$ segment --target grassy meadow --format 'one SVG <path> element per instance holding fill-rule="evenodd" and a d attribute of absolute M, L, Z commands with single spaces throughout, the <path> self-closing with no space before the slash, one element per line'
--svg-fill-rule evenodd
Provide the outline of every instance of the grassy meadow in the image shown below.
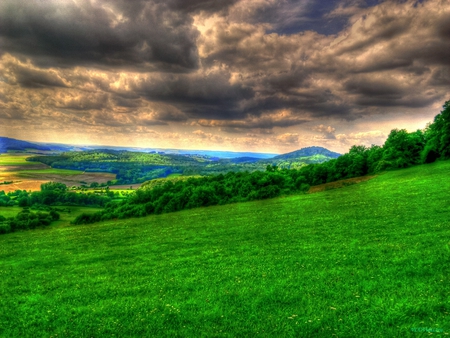
<path fill-rule="evenodd" d="M 449 336 L 450 327 L 450 161 L 384 173 L 361 183 L 315 193 L 267 200 L 188 210 L 138 219 L 116 220 L 83 226 L 68 226 L 64 223 L 46 228 L 0 235 L 0 337 L 348 337 L 398 337 Z"/>

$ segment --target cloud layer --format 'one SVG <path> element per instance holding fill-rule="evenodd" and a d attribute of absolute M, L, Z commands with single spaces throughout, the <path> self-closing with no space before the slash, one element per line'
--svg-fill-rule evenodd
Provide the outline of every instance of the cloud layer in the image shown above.
<path fill-rule="evenodd" d="M 448 97 L 450 86 L 450 6 L 447 0 L 403 1 L 364 1 L 354 0 L 332 1 L 323 6 L 314 1 L 270 0 L 199 0 L 191 1 L 133 0 L 87 0 L 45 1 L 5 0 L 0 3 L 0 125 L 9 126 L 0 132 L 11 137 L 46 140 L 49 133 L 53 141 L 110 143 L 160 147 L 225 149 L 282 152 L 310 145 L 321 145 L 345 152 L 351 144 L 381 143 L 390 128 L 406 126 L 396 125 L 401 115 L 410 127 L 416 128 L 439 112 L 439 108 Z"/>

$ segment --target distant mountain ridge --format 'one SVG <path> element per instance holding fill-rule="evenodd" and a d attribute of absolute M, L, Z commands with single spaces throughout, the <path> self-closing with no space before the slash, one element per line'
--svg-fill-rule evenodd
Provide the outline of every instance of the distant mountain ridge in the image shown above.
<path fill-rule="evenodd" d="M 273 153 L 242 152 L 226 151 L 202 150 L 169 149 L 159 148 L 148 148 L 130 147 L 95 145 L 75 145 L 54 143 L 36 142 L 23 141 L 21 140 L 5 137 L 0 137 L 0 154 L 13 150 L 14 151 L 26 151 L 28 150 L 62 152 L 70 151 L 111 150 L 135 152 L 139 152 L 181 155 L 199 155 L 213 158 L 230 159 L 243 157 L 248 158 L 253 158 L 257 160 L 262 159 L 268 159 L 278 155 Z"/>
<path fill-rule="evenodd" d="M 0 153 L 4 153 L 10 150 L 25 151 L 29 149 L 33 149 L 43 151 L 51 151 L 50 147 L 44 145 L 40 145 L 33 143 L 25 141 L 10 138 L 6 137 L 0 137 Z"/>
<path fill-rule="evenodd" d="M 329 150 L 323 147 L 315 146 L 310 146 L 312 147 L 307 147 L 288 153 L 280 155 L 273 157 L 274 160 L 285 160 L 304 157 L 308 157 L 316 155 L 323 155 L 327 157 L 334 158 L 341 156 L 341 154 Z"/>
<path fill-rule="evenodd" d="M 193 150 L 168 149 L 154 148 L 119 147 L 111 146 L 82 146 L 61 144 L 24 141 L 6 137 L 0 137 L 0 153 L 5 153 L 10 150 L 25 151 L 31 149 L 39 151 L 53 151 L 57 152 L 66 151 L 74 151 L 97 150 L 101 149 L 108 150 L 121 150 L 139 152 L 154 152 L 162 154 L 168 154 L 187 155 L 194 154 L 212 157 L 213 160 L 224 159 L 229 159 L 234 163 L 249 163 L 267 160 L 290 160 L 317 155 L 322 155 L 331 158 L 338 158 L 341 154 L 334 152 L 322 147 L 316 146 L 308 147 L 284 154 L 279 155 L 267 153 L 241 152 L 223 151 Z"/>

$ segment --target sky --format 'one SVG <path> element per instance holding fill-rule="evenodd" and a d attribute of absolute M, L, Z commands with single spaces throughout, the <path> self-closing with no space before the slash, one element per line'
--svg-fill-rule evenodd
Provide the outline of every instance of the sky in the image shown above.
<path fill-rule="evenodd" d="M 450 0 L 397 1 L 357 0 L 330 0 L 326 1 L 296 0 L 1 0 L 0 5 L 0 135 L 29 141 L 162 148 L 244 151 L 284 153 L 309 146 L 320 146 L 343 153 L 353 145 L 382 145 L 391 130 L 395 128 L 411 131 L 425 128 L 441 110 L 445 101 L 450 100 Z"/>

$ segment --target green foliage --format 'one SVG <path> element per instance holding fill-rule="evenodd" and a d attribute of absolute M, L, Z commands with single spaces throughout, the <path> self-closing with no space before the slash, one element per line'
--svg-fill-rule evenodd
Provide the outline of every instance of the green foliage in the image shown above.
<path fill-rule="evenodd" d="M 41 190 L 42 192 L 55 191 L 64 192 L 67 190 L 67 186 L 65 184 L 56 182 L 49 182 L 41 185 Z"/>
<path fill-rule="evenodd" d="M 383 147 L 383 155 L 382 160 L 389 163 L 388 168 L 404 168 L 421 163 L 421 152 L 423 151 L 425 144 L 424 136 L 422 131 L 418 130 L 416 132 L 410 133 L 403 129 L 402 130 L 394 129 L 389 135 Z"/>
<path fill-rule="evenodd" d="M 157 185 L 150 189 L 142 188 L 138 190 L 126 200 L 120 203 L 113 203 L 106 206 L 105 210 L 93 215 L 82 215 L 74 220 L 74 224 L 84 224 L 107 219 L 133 217 L 141 217 L 153 213 L 157 214 L 176 211 L 198 207 L 247 201 L 259 199 L 273 198 L 282 194 L 289 194 L 308 191 L 309 187 L 307 180 L 298 170 L 278 170 L 276 166 L 269 166 L 266 172 L 255 171 L 251 173 L 247 172 L 230 172 L 225 175 L 219 175 L 181 180 L 168 180 L 162 185 Z"/>
<path fill-rule="evenodd" d="M 20 230 L 24 230 L 33 229 L 42 226 L 46 226 L 50 225 L 52 221 L 58 220 L 60 216 L 55 210 L 51 210 L 50 213 L 44 213 L 39 211 L 35 213 L 31 212 L 29 209 L 25 208 L 14 217 L 6 218 L 2 217 L 0 220 L 0 234 L 3 234 Z"/>
<path fill-rule="evenodd" d="M 424 150 L 422 154 L 422 161 L 425 163 L 429 163 L 434 162 L 437 158 L 446 159 L 450 159 L 450 101 L 446 101 L 444 105 L 442 110 L 440 114 L 436 115 L 433 123 L 429 124 L 425 130 L 425 135 L 426 145 Z"/>
<path fill-rule="evenodd" d="M 24 190 L 17 190 L 13 192 L 6 193 L 0 190 L 0 207 L 11 206 L 30 207 L 36 210 L 46 210 L 50 212 L 50 217 L 52 221 L 59 220 L 58 216 L 49 206 L 71 205 L 74 206 L 93 206 L 100 207 L 104 206 L 117 196 L 114 192 L 107 189 L 104 194 L 98 194 L 94 192 L 85 193 L 81 192 L 68 191 L 66 185 L 56 182 L 50 182 L 42 185 L 40 192 L 28 192 Z M 17 227 L 21 229 L 32 228 L 39 225 L 34 220 L 29 224 L 22 223 L 21 215 L 18 220 L 21 222 Z M 11 224 L 12 231 L 15 229 L 15 225 Z"/>

